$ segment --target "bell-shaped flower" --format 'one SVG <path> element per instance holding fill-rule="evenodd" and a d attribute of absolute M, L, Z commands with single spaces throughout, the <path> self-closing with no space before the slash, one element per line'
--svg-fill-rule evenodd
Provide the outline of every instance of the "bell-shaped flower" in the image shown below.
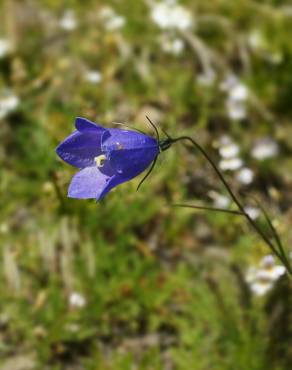
<path fill-rule="evenodd" d="M 135 177 L 145 170 L 156 158 L 160 151 L 159 143 L 156 139 L 136 131 L 113 128 L 114 129 L 107 129 L 84 118 L 77 118 L 75 124 L 76 130 L 63 141 L 56 149 L 57 154 L 67 163 L 80 169 L 80 170 L 73 178 L 69 187 L 68 196 L 72 198 L 87 199 L 93 198 L 97 200 L 101 199 L 114 187 Z"/>

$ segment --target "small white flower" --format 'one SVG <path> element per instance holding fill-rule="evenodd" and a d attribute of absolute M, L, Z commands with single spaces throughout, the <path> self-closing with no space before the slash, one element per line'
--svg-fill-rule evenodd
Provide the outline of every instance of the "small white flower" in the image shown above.
<path fill-rule="evenodd" d="M 100 18 L 104 20 L 111 18 L 115 15 L 115 13 L 113 9 L 109 6 L 104 6 L 100 9 L 99 14 Z"/>
<path fill-rule="evenodd" d="M 120 15 L 116 15 L 111 19 L 107 21 L 106 26 L 107 30 L 112 31 L 117 30 L 121 28 L 125 25 L 126 22 L 124 17 Z"/>
<path fill-rule="evenodd" d="M 247 113 L 246 102 L 249 95 L 249 91 L 246 85 L 243 84 L 236 75 L 230 73 L 220 85 L 220 90 L 227 92 L 226 108 L 228 116 L 233 120 L 241 120 L 246 118 Z"/>
<path fill-rule="evenodd" d="M 184 48 L 184 44 L 183 40 L 177 37 L 174 38 L 173 36 L 167 34 L 163 34 L 159 41 L 161 46 L 162 50 L 170 54 L 177 55 L 181 54 Z"/>
<path fill-rule="evenodd" d="M 238 120 L 242 120 L 246 118 L 247 114 L 247 110 L 246 105 L 244 102 L 231 99 L 228 98 L 226 102 L 226 107 L 227 113 L 230 119 L 238 121 Z"/>
<path fill-rule="evenodd" d="M 259 267 L 257 268 L 254 266 L 250 267 L 247 271 L 246 277 L 246 281 L 250 286 L 251 291 L 256 295 L 259 296 L 265 295 L 273 286 L 274 282 L 280 278 L 286 271 L 284 266 L 275 264 L 275 260 L 272 255 L 268 255 L 263 257 L 259 264 Z"/>
<path fill-rule="evenodd" d="M 276 265 L 274 256 L 272 255 L 265 255 L 260 262 L 261 272 L 265 278 L 269 278 L 272 280 L 276 280 L 285 273 L 286 270 L 284 266 L 280 265 Z"/>
<path fill-rule="evenodd" d="M 256 281 L 252 283 L 251 283 L 250 287 L 252 292 L 257 296 L 262 296 L 266 294 L 273 286 L 273 284 L 272 282 L 263 280 L 264 281 Z"/>
<path fill-rule="evenodd" d="M 219 87 L 222 91 L 227 92 L 229 92 L 235 86 L 239 83 L 239 79 L 236 75 L 232 74 L 228 74 L 225 78 L 220 84 Z"/>
<path fill-rule="evenodd" d="M 250 47 L 255 50 L 264 48 L 266 44 L 266 41 L 261 31 L 259 30 L 253 30 L 248 36 L 247 40 Z"/>
<path fill-rule="evenodd" d="M 241 183 L 245 185 L 247 185 L 251 184 L 254 178 L 254 172 L 250 169 L 246 167 L 240 169 L 236 175 L 236 179 Z"/>
<path fill-rule="evenodd" d="M 177 55 L 181 54 L 181 53 L 184 48 L 184 43 L 181 39 L 177 38 L 173 40 L 171 44 L 168 45 L 168 49 L 167 51 L 175 55 Z M 165 49 L 166 51 L 166 48 Z"/>
<path fill-rule="evenodd" d="M 101 82 L 102 80 L 102 75 L 99 71 L 95 70 L 91 70 L 86 72 L 84 77 L 86 81 L 87 81 L 93 84 L 97 84 Z"/>
<path fill-rule="evenodd" d="M 18 107 L 19 103 L 19 98 L 15 95 L 11 93 L 6 93 L 1 97 L 0 98 L 0 119 L 3 118 L 13 111 Z"/>
<path fill-rule="evenodd" d="M 17 108 L 17 107 L 19 103 L 19 98 L 15 95 L 11 94 L 0 100 L 0 105 L 2 109 L 5 109 L 10 112 Z"/>
<path fill-rule="evenodd" d="M 220 208 L 228 208 L 231 203 L 231 202 L 230 198 L 224 195 L 218 193 L 214 191 L 210 191 L 208 194 L 213 201 L 214 206 Z"/>
<path fill-rule="evenodd" d="M 281 276 L 285 274 L 286 270 L 284 266 L 280 265 L 276 265 L 269 268 L 263 269 L 259 271 L 258 272 L 257 277 L 260 279 L 262 279 L 274 281 L 278 280 Z"/>
<path fill-rule="evenodd" d="M 193 25 L 193 19 L 192 15 L 188 9 L 180 5 L 178 5 L 174 2 L 160 2 L 153 5 L 151 12 L 151 17 L 154 22 L 162 29 L 172 29 L 185 30 L 191 28 Z"/>
<path fill-rule="evenodd" d="M 183 40 L 179 38 L 175 38 L 173 41 L 172 48 L 172 52 L 176 55 L 180 54 L 184 48 L 184 44 Z"/>
<path fill-rule="evenodd" d="M 212 86 L 214 83 L 216 78 L 216 74 L 214 70 L 212 69 L 207 69 L 209 70 L 205 71 L 197 76 L 197 82 L 202 86 Z"/>
<path fill-rule="evenodd" d="M 277 156 L 279 149 L 278 145 L 275 141 L 270 138 L 264 138 L 257 141 L 252 149 L 251 154 L 255 159 L 259 160 L 263 160 Z"/>
<path fill-rule="evenodd" d="M 9 40 L 7 39 L 0 39 L 0 59 L 3 58 L 11 52 L 12 48 L 12 46 Z"/>
<path fill-rule="evenodd" d="M 243 162 L 238 156 L 240 148 L 239 147 L 229 136 L 226 135 L 220 138 L 218 148 L 219 146 L 219 153 L 222 158 L 219 165 L 224 170 L 234 170 L 241 167 L 243 163 Z"/>
<path fill-rule="evenodd" d="M 235 157 L 233 158 L 229 158 L 223 159 L 219 162 L 219 166 L 221 170 L 225 171 L 230 170 L 228 171 L 233 171 L 237 170 L 242 167 L 243 163 L 242 159 L 238 158 L 239 157 Z"/>
<path fill-rule="evenodd" d="M 84 296 L 77 292 L 72 292 L 69 297 L 69 303 L 72 308 L 83 308 L 86 304 L 86 298 L 85 300 Z"/>
<path fill-rule="evenodd" d="M 247 87 L 243 84 L 242 83 L 238 83 L 230 90 L 229 94 L 229 98 L 236 101 L 245 101 L 248 97 L 248 91 Z"/>
<path fill-rule="evenodd" d="M 77 26 L 77 22 L 75 14 L 76 13 L 72 10 L 66 10 L 59 22 L 60 27 L 64 30 L 69 32 L 74 30 Z"/>
<path fill-rule="evenodd" d="M 236 144 L 231 142 L 231 143 L 224 145 L 219 148 L 219 154 L 224 158 L 230 158 L 235 157 L 238 155 L 239 151 L 239 146 Z"/>
<path fill-rule="evenodd" d="M 273 255 L 271 254 L 264 256 L 261 260 L 259 264 L 261 268 L 271 268 L 275 263 L 275 259 Z"/>
<path fill-rule="evenodd" d="M 244 209 L 246 213 L 250 216 L 250 218 L 254 220 L 258 218 L 260 215 L 260 210 L 258 208 L 251 206 L 246 206 Z"/>
<path fill-rule="evenodd" d="M 233 143 L 233 141 L 231 137 L 227 135 L 224 135 L 220 137 L 219 141 L 219 145 L 220 147 L 225 145 L 229 145 L 229 144 Z"/>
<path fill-rule="evenodd" d="M 114 9 L 109 6 L 104 6 L 100 11 L 99 15 L 103 22 L 106 29 L 106 30 L 110 31 L 114 31 L 120 29 L 125 26 L 126 21 L 125 17 L 122 16 L 117 14 Z"/>
<path fill-rule="evenodd" d="M 227 112 L 230 118 L 234 120 L 240 120 L 246 118 L 247 112 L 246 106 L 246 102 L 248 95 L 248 91 L 246 87 L 242 84 L 237 84 L 239 85 L 234 86 L 229 92 L 226 103 L 226 106 Z"/>

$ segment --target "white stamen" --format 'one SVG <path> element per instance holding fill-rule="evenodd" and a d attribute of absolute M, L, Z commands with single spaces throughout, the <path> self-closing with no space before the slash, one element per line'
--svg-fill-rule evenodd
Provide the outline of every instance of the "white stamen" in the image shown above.
<path fill-rule="evenodd" d="M 95 162 L 97 167 L 100 168 L 104 166 L 104 163 L 106 159 L 106 157 L 103 153 L 102 155 L 100 155 L 94 158 L 94 162 Z"/>

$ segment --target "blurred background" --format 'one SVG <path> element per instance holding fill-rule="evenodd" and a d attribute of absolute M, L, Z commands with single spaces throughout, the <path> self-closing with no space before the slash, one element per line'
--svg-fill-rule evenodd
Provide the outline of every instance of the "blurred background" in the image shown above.
<path fill-rule="evenodd" d="M 195 151 L 178 144 L 161 155 L 153 173 L 137 193 L 136 188 L 142 176 L 115 189 L 101 202 L 66 199 L 67 189 L 75 169 L 56 158 L 55 147 L 74 130 L 75 116 L 82 116 L 108 127 L 114 127 L 114 122 L 122 122 L 154 135 L 146 120 L 145 114 L 175 137 L 184 133 L 193 137 L 207 149 L 245 204 L 249 214 L 265 228 L 265 223 L 252 197 L 256 196 L 267 209 L 289 253 L 292 241 L 292 125 L 292 6 L 290 0 L 214 0 L 114 1 L 0 0 L 0 7 L 0 275 L 0 370 L 60 369 L 143 370 L 285 370 L 292 362 L 291 313 L 291 283 L 279 261 L 272 257 L 268 248 L 239 216 L 173 208 L 170 203 L 181 202 L 227 208 L 234 207 L 208 163 Z"/>

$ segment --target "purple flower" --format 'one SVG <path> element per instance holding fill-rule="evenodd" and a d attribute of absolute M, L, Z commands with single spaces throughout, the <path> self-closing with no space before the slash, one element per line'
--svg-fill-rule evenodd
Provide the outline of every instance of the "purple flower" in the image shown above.
<path fill-rule="evenodd" d="M 75 124 L 76 130 L 63 141 L 56 149 L 57 154 L 66 162 L 73 166 L 81 169 L 73 178 L 70 184 L 68 192 L 68 196 L 72 198 L 86 199 L 93 198 L 97 200 L 101 199 L 114 187 L 135 177 L 145 170 L 156 158 L 160 151 L 159 142 L 155 139 L 139 132 L 121 129 L 107 129 L 88 120 L 83 118 L 77 118 Z"/>

